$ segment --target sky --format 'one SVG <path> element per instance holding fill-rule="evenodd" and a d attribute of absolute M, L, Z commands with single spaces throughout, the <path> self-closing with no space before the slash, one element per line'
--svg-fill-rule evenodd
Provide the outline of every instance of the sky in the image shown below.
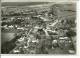
<path fill-rule="evenodd" d="M 58 1 L 56 2 L 63 1 L 76 1 L 74 0 L 1 0 L 1 2 L 55 2 Z"/>

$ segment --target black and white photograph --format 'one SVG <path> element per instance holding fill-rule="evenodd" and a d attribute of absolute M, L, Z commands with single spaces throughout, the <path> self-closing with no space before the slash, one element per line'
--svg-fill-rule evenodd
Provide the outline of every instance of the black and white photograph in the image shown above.
<path fill-rule="evenodd" d="M 77 25 L 76 16 L 76 2 L 56 2 L 59 0 L 54 1 L 50 0 L 34 0 L 36 1 L 30 0 L 1 0 L 1 54 L 24 54 L 28 55 L 29 54 L 42 55 L 46 54 L 47 55 L 64 55 L 68 54 L 71 55 L 75 55 L 76 53 L 76 39 L 77 41 L 76 34 L 76 23 Z"/>

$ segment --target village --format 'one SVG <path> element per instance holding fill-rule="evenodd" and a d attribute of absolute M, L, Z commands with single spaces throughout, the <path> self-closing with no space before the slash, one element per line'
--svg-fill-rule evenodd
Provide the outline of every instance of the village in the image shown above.
<path fill-rule="evenodd" d="M 26 7 L 27 6 L 21 7 L 2 7 L 2 24 L 1 26 L 2 30 L 1 28 L 2 36 L 2 45 L 1 52 L 4 54 L 8 53 L 9 54 L 75 54 L 76 52 L 76 45 L 75 47 L 76 41 L 75 39 L 76 35 L 76 27 L 75 29 L 76 25 L 75 14 L 75 10 L 67 8 L 64 7 L 70 7 L 74 6 L 70 4 L 69 5 L 65 4 L 66 5 L 51 4 L 48 5 L 46 4 L 42 5 L 38 5 Z"/>

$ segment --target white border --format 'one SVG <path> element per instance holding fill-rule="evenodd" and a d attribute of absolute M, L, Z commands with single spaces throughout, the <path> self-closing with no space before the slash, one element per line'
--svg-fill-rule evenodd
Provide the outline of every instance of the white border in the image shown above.
<path fill-rule="evenodd" d="M 80 1 L 78 1 L 77 4 L 77 55 L 80 55 Z"/>

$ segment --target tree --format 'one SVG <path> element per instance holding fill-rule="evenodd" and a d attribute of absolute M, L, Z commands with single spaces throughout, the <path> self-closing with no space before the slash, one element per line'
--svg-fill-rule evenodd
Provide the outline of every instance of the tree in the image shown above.
<path fill-rule="evenodd" d="M 68 37 L 71 37 L 76 35 L 76 32 L 70 29 L 67 33 L 66 33 Z"/>

